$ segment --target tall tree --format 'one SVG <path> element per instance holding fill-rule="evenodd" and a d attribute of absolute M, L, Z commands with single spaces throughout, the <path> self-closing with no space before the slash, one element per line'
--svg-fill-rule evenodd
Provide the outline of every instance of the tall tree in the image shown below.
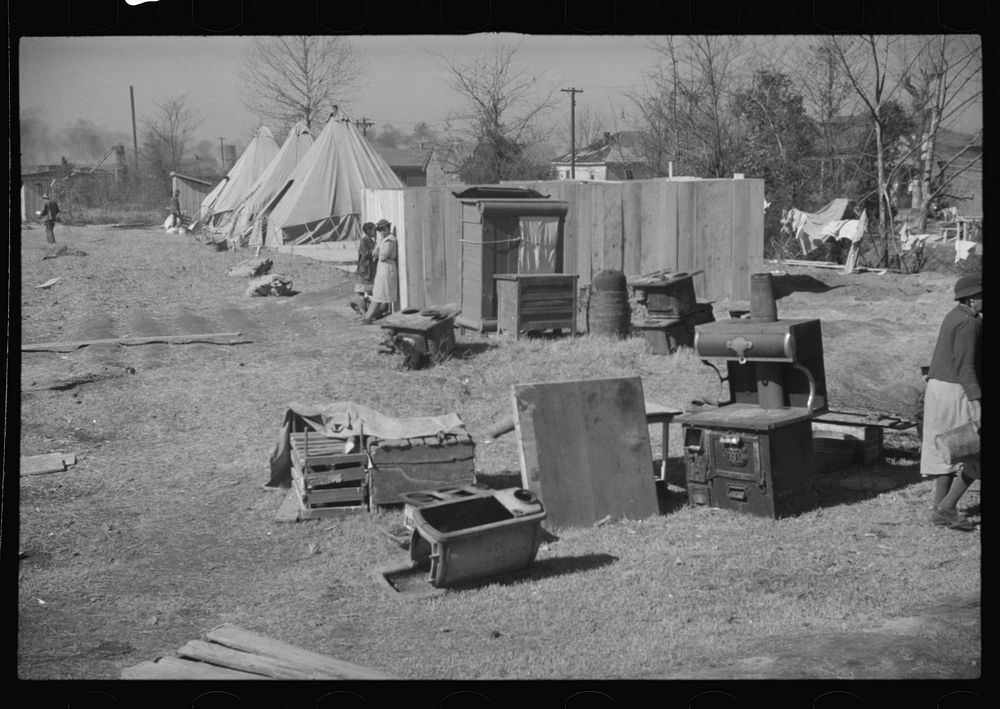
<path fill-rule="evenodd" d="M 144 129 L 141 155 L 148 163 L 151 173 L 168 189 L 170 172 L 178 170 L 184 157 L 193 145 L 195 132 L 203 122 L 198 112 L 188 106 L 186 94 L 154 104 L 157 110 L 155 114 L 144 119 Z"/>
<path fill-rule="evenodd" d="M 937 159 L 939 130 L 963 114 L 971 106 L 977 105 L 982 95 L 981 77 L 982 69 L 981 40 L 977 37 L 940 35 L 924 39 L 916 54 L 916 60 L 903 75 L 901 84 L 911 100 L 912 111 L 917 125 L 913 149 L 919 156 L 918 190 L 914 206 L 920 210 L 919 231 L 925 231 L 932 201 L 944 194 L 951 181 L 980 160 L 981 153 L 965 163 L 961 169 L 948 170 L 949 175 L 943 176 Z M 952 163 L 981 139 L 980 129 L 952 159 Z"/>
<path fill-rule="evenodd" d="M 512 179 L 535 179 L 540 172 L 547 175 L 548 165 L 534 165 L 529 148 L 544 140 L 546 132 L 540 125 L 540 119 L 555 109 L 554 89 L 541 87 L 541 78 L 517 66 L 515 62 L 518 45 L 498 44 L 492 54 L 481 55 L 463 64 L 440 56 L 448 73 L 448 85 L 461 99 L 462 109 L 449 115 L 446 128 L 460 131 L 475 147 L 459 173 L 466 182 L 494 183 Z"/>
<path fill-rule="evenodd" d="M 810 40 L 802 54 L 794 54 L 796 60 L 793 70 L 797 84 L 803 96 L 806 112 L 813 118 L 817 129 L 816 160 L 819 164 L 818 178 L 820 199 L 825 200 L 828 195 L 839 195 L 843 193 L 845 185 L 843 165 L 847 156 L 842 153 L 852 126 L 848 114 L 852 108 L 850 100 L 853 90 L 840 63 L 831 36 Z"/>
<path fill-rule="evenodd" d="M 284 131 L 298 120 L 304 120 L 310 129 L 320 129 L 337 105 L 345 102 L 352 94 L 362 74 L 362 63 L 359 55 L 347 37 L 310 35 L 255 38 L 244 54 L 239 86 L 240 95 L 244 105 L 264 121 L 274 123 L 278 132 Z"/>
<path fill-rule="evenodd" d="M 891 125 L 890 116 L 896 112 L 885 110 L 895 87 L 890 82 L 890 64 L 898 55 L 900 37 L 867 35 L 861 37 L 833 36 L 831 46 L 853 90 L 871 121 L 874 140 L 875 179 L 877 195 L 878 213 L 877 229 L 878 233 L 877 250 L 882 266 L 901 265 L 898 252 L 891 254 L 894 244 L 892 237 L 895 231 L 893 215 L 893 201 L 890 191 L 891 177 L 890 168 L 887 164 L 887 152 L 891 146 L 887 139 L 886 130 Z"/>
<path fill-rule="evenodd" d="M 735 119 L 731 105 L 732 93 L 744 79 L 748 41 L 744 37 L 704 35 L 700 36 L 670 36 L 653 41 L 651 46 L 659 55 L 658 64 L 649 77 L 650 86 L 633 99 L 649 139 L 648 160 L 662 170 L 664 157 L 673 160 L 681 170 L 705 177 L 724 177 L 730 175 L 737 165 L 740 146 L 735 130 Z"/>

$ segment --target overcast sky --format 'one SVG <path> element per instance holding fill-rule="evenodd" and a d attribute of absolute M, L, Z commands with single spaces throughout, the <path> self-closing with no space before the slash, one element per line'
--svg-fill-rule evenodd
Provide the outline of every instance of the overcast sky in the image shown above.
<path fill-rule="evenodd" d="M 221 137 L 243 149 L 258 123 L 239 101 L 237 86 L 243 50 L 251 40 L 245 37 L 153 36 L 33 37 L 20 39 L 18 49 L 21 117 L 30 116 L 48 139 L 35 142 L 53 147 L 34 150 L 48 155 L 24 155 L 25 162 L 56 162 L 61 153 L 78 162 L 95 161 L 106 148 L 90 148 L 91 155 L 72 154 L 82 141 L 70 135 L 69 127 L 83 119 L 109 134 L 90 137 L 95 145 L 121 140 L 131 149 L 131 117 L 128 87 L 134 86 L 137 120 L 156 114 L 155 103 L 184 94 L 204 120 L 197 137 L 217 145 Z M 408 134 L 420 120 L 439 128 L 447 114 L 459 107 L 459 98 L 447 85 L 448 73 L 437 53 L 461 64 L 493 50 L 498 43 L 520 43 L 515 61 L 520 67 L 541 74 L 540 88 L 556 89 L 558 110 L 554 119 L 565 129 L 569 122 L 569 94 L 557 90 L 572 87 L 584 90 L 577 97 L 577 109 L 604 117 L 606 129 L 620 129 L 631 105 L 626 95 L 640 89 L 658 59 L 648 37 L 632 35 L 576 35 L 478 34 L 474 35 L 358 35 L 350 37 L 361 56 L 365 70 L 356 95 L 344 107 L 351 118 L 372 120 L 376 131 L 388 124 Z M 975 130 L 982 126 L 981 110 L 958 129 Z M 774 49 L 787 39 L 773 38 L 758 48 L 758 55 Z M 785 51 L 774 54 L 775 62 L 795 56 Z M 23 149 L 30 151 L 27 137 Z M 793 35 L 786 40 L 804 39 Z"/>
<path fill-rule="evenodd" d="M 54 37 L 21 39 L 19 49 L 20 107 L 22 115 L 29 111 L 56 131 L 80 118 L 131 139 L 130 86 L 134 87 L 137 117 L 141 118 L 155 112 L 155 102 L 184 94 L 205 119 L 198 137 L 244 144 L 258 124 L 239 101 L 237 86 L 242 50 L 251 39 L 240 37 L 186 37 Z M 447 75 L 437 54 L 463 62 L 492 49 L 497 41 L 520 42 L 516 62 L 525 69 L 545 75 L 540 85 L 557 88 L 580 88 L 576 106 L 609 115 L 627 109 L 625 93 L 638 89 L 657 59 L 646 38 L 638 36 L 552 36 L 494 35 L 356 36 L 351 38 L 363 58 L 365 73 L 358 92 L 345 108 L 352 118 L 373 120 L 376 130 L 387 123 L 407 133 L 421 120 L 438 126 L 457 105 L 457 95 L 446 85 Z M 569 116 L 569 94 L 557 93 L 558 101 L 565 104 L 566 124 Z"/>

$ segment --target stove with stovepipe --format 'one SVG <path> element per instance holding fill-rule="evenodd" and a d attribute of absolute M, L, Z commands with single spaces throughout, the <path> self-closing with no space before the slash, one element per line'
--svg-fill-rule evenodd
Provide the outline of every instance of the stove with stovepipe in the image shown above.
<path fill-rule="evenodd" d="M 715 408 L 693 411 L 674 420 L 682 424 L 685 472 L 689 504 L 737 510 L 774 518 L 795 514 L 811 507 L 816 500 L 812 485 L 814 470 L 812 419 L 827 411 L 827 403 L 821 327 L 819 319 L 778 319 L 770 273 L 751 275 L 751 309 L 748 317 L 718 321 L 696 326 L 693 347 L 700 357 L 719 374 L 720 382 L 728 384 L 729 401 Z M 725 360 L 726 376 L 709 362 L 708 358 Z"/>

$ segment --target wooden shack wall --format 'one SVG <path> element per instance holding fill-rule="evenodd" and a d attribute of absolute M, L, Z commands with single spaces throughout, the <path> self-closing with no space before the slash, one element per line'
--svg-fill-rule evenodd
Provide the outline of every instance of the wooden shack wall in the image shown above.
<path fill-rule="evenodd" d="M 760 179 L 653 179 L 624 182 L 590 182 L 554 181 L 513 183 L 569 203 L 564 235 L 564 273 L 578 273 L 580 287 L 589 284 L 594 273 L 604 269 L 619 269 L 632 276 L 663 269 L 679 271 L 705 270 L 693 280 L 699 300 L 749 300 L 749 274 L 762 266 L 764 181 Z M 462 204 L 453 194 L 460 186 L 407 187 L 405 216 L 407 293 L 410 308 L 460 302 Z"/>
<path fill-rule="evenodd" d="M 206 185 L 199 181 L 188 180 L 183 176 L 175 174 L 172 177 L 172 189 L 180 192 L 179 201 L 182 215 L 193 217 L 198 214 L 203 200 L 214 187 L 214 185 Z M 168 198 L 165 204 L 170 204 Z"/>

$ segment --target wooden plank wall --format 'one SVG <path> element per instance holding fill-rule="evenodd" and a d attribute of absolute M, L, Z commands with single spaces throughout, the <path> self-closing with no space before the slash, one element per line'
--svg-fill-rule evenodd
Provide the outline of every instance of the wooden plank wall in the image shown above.
<path fill-rule="evenodd" d="M 634 276 L 662 269 L 683 271 L 704 270 L 694 281 L 698 300 L 749 300 L 749 275 L 763 265 L 763 179 L 708 179 L 704 180 L 656 179 L 625 182 L 554 181 L 513 183 L 570 203 L 564 231 L 563 272 L 579 274 L 579 285 L 587 285 L 596 271 L 612 268 Z M 410 308 L 460 302 L 462 204 L 452 194 L 463 186 L 434 186 L 406 188 L 405 248 L 406 290 Z"/>

